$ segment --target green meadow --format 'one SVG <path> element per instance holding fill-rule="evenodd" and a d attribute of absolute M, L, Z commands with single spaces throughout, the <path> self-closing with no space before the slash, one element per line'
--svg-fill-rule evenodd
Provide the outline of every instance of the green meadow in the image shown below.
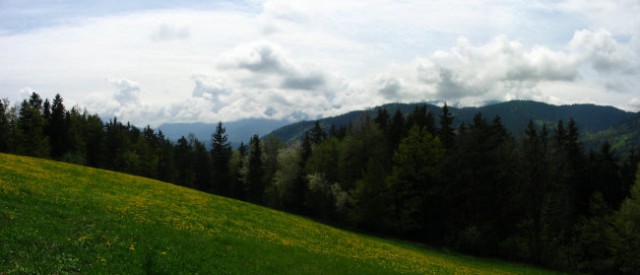
<path fill-rule="evenodd" d="M 208 194 L 166 183 L 130 175 L 58 162 L 4 154 L 0 154 L 0 274 L 209 274 L 544 274 L 548 271 L 524 265 L 459 255 L 410 243 L 369 236 L 332 227 L 308 219 L 239 201 Z"/>

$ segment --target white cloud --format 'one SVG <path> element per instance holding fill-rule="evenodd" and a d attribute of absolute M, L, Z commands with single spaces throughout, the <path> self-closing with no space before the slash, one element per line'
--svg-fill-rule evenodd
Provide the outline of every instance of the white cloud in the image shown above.
<path fill-rule="evenodd" d="M 640 44 L 640 4 L 636 1 L 584 1 L 580 0 L 511 2 L 467 1 L 400 1 L 378 0 L 364 2 L 355 0 L 295 1 L 267 0 L 192 9 L 144 9 L 88 16 L 65 16 L 63 21 L 17 31 L 0 31 L 0 96 L 17 102 L 22 88 L 29 87 L 49 98 L 60 92 L 67 102 L 87 106 L 90 111 L 144 124 L 168 121 L 207 121 L 230 120 L 253 116 L 281 118 L 312 118 L 331 115 L 393 101 L 445 100 L 451 103 L 474 104 L 495 100 L 534 99 L 557 103 L 592 102 L 630 109 L 631 98 L 640 86 L 639 68 Z M 20 16 L 0 17 L 0 29 L 16 25 L 6 22 Z M 124 76 L 128 79 L 103 80 L 112 76 Z M 16 9 L 5 9 L 4 14 Z"/>
<path fill-rule="evenodd" d="M 189 28 L 185 26 L 181 27 L 171 25 L 163 24 L 151 34 L 151 40 L 155 42 L 160 42 L 178 40 L 183 40 L 189 38 L 190 34 Z"/>
<path fill-rule="evenodd" d="M 539 98 L 539 90 L 535 87 L 541 82 L 573 81 L 577 78 L 579 64 L 576 59 L 571 53 L 552 50 L 546 47 L 538 46 L 528 49 L 516 40 L 511 40 L 505 36 L 498 36 L 485 44 L 477 46 L 464 37 L 458 39 L 457 45 L 448 51 L 437 51 L 430 56 L 416 59 L 412 63 L 405 66 L 400 66 L 387 73 L 377 81 L 378 89 L 381 95 L 390 100 L 414 101 L 423 100 L 445 100 L 453 103 L 472 102 L 480 103 L 484 101 Z"/>
<path fill-rule="evenodd" d="M 584 62 L 590 63 L 594 69 L 601 73 L 608 74 L 616 73 L 629 74 L 636 74 L 640 68 L 640 56 L 627 45 L 623 45 L 617 42 L 609 31 L 602 29 L 596 31 L 586 30 L 577 31 L 570 43 L 571 49 L 580 54 Z"/>
<path fill-rule="evenodd" d="M 141 88 L 139 83 L 126 79 L 112 79 L 107 80 L 117 89 L 114 95 L 114 99 L 119 103 L 124 106 L 131 105 L 139 105 L 140 103 L 139 96 L 141 92 Z"/>

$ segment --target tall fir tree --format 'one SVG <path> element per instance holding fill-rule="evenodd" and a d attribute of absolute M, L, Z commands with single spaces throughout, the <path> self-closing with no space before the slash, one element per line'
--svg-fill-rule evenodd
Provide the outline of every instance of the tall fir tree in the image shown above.
<path fill-rule="evenodd" d="M 247 199 L 251 202 L 259 204 L 263 202 L 265 188 L 264 177 L 263 157 L 263 149 L 262 142 L 257 135 L 253 135 L 250 140 L 248 156 L 247 155 L 248 161 L 246 169 L 245 184 L 247 195 Z"/>
<path fill-rule="evenodd" d="M 60 94 L 56 94 L 51 107 L 51 112 L 48 120 L 47 131 L 51 144 L 51 156 L 55 159 L 60 159 L 69 149 L 69 138 L 68 134 L 69 126 L 69 121 L 68 114 L 63 103 L 63 100 Z"/>
<path fill-rule="evenodd" d="M 454 117 L 452 115 L 449 110 L 446 102 L 442 108 L 442 113 L 440 116 L 440 122 L 439 137 L 442 144 L 445 150 L 450 150 L 454 143 L 455 134 L 454 130 L 452 126 Z"/>
<path fill-rule="evenodd" d="M 3 98 L 0 101 L 0 152 L 9 152 L 12 148 L 12 138 L 13 134 L 11 130 L 10 104 L 10 100 Z"/>
<path fill-rule="evenodd" d="M 320 125 L 319 121 L 315 121 L 313 128 L 310 130 L 309 135 L 311 140 L 313 144 L 317 145 L 324 141 L 327 137 L 327 135 L 323 128 Z"/>
<path fill-rule="evenodd" d="M 231 147 L 228 141 L 228 135 L 226 134 L 226 130 L 223 126 L 222 122 L 219 122 L 214 133 L 213 133 L 211 141 L 211 148 L 212 180 L 213 180 L 210 191 L 222 195 L 229 196 L 229 184 L 231 180 L 230 175 L 229 161 L 230 161 L 232 153 Z"/>
<path fill-rule="evenodd" d="M 20 132 L 19 135 L 19 153 L 30 156 L 39 157 L 49 157 L 50 148 L 49 141 L 45 134 L 46 123 L 47 123 L 43 114 L 43 101 L 39 94 L 33 92 L 28 101 L 24 100 L 21 105 L 19 119 L 18 123 Z"/>

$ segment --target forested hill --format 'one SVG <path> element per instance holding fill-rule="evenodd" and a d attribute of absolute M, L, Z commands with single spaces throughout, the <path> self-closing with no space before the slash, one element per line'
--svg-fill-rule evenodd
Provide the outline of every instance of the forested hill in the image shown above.
<path fill-rule="evenodd" d="M 501 117 L 503 125 L 514 134 L 518 135 L 523 131 L 530 120 L 540 126 L 545 124 L 549 127 L 553 126 L 559 120 L 567 121 L 572 117 L 584 136 L 590 136 L 590 144 L 599 144 L 606 138 L 611 138 L 613 135 L 595 134 L 624 124 L 631 124 L 634 118 L 638 120 L 638 114 L 628 112 L 608 106 L 601 106 L 590 104 L 581 104 L 557 106 L 533 101 L 511 101 L 479 107 L 469 107 L 457 108 L 449 106 L 450 111 L 454 117 L 453 125 L 457 127 L 462 123 L 468 124 L 472 123 L 474 115 L 480 111 L 485 118 L 493 118 L 498 115 Z M 398 110 L 405 114 L 411 112 L 416 106 L 425 104 L 430 112 L 437 117 L 441 112 L 441 108 L 435 105 L 426 103 L 414 103 L 410 104 L 392 103 L 365 110 L 351 112 L 341 115 L 322 119 L 318 121 L 326 131 L 330 131 L 331 125 L 335 125 L 338 128 L 347 126 L 351 124 L 357 124 L 367 115 L 373 119 L 376 115 L 376 110 L 383 107 L 391 116 Z M 277 129 L 270 133 L 271 136 L 277 137 L 284 141 L 290 142 L 301 138 L 303 134 L 314 126 L 315 121 L 302 121 Z M 615 130 L 615 134 L 626 134 L 635 127 L 622 127 Z M 635 144 L 640 144 L 638 140 L 626 140 Z"/>
<path fill-rule="evenodd" d="M 585 146 L 596 146 L 604 140 L 607 140 L 611 145 L 614 150 L 626 150 L 633 147 L 634 149 L 640 148 L 640 113 L 633 115 L 632 118 L 607 129 L 590 134 L 587 134 L 584 138 Z"/>

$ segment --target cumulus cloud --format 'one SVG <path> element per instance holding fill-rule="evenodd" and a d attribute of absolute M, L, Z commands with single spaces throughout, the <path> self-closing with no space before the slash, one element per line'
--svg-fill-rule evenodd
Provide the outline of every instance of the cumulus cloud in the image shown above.
<path fill-rule="evenodd" d="M 296 60 L 280 45 L 270 41 L 260 40 L 239 45 L 221 55 L 220 62 L 215 66 L 216 72 L 210 75 L 224 75 L 224 77 L 209 77 L 204 75 L 194 78 L 195 86 L 192 96 L 210 101 L 212 111 L 219 115 L 223 116 L 227 113 L 243 113 L 245 117 L 263 117 L 293 119 L 304 117 L 317 117 L 332 113 L 337 114 L 349 99 L 344 96 L 351 91 L 345 81 L 311 64 Z"/>
<path fill-rule="evenodd" d="M 217 112 L 227 103 L 225 99 L 229 95 L 233 92 L 232 88 L 228 86 L 225 79 L 221 77 L 194 76 L 195 86 L 192 95 L 193 97 L 206 99 L 212 103 L 211 110 Z"/>
<path fill-rule="evenodd" d="M 636 97 L 635 97 L 631 99 L 628 104 L 629 109 L 636 110 L 640 109 L 640 98 Z"/>
<path fill-rule="evenodd" d="M 571 53 L 560 51 L 555 51 L 546 47 L 538 46 L 529 49 L 525 47 L 518 40 L 511 40 L 505 36 L 498 36 L 485 44 L 479 45 L 474 45 L 467 39 L 463 37 L 459 38 L 456 46 L 447 51 L 437 51 L 430 56 L 416 59 L 409 65 L 395 69 L 387 73 L 382 79 L 377 81 L 378 91 L 384 98 L 396 100 L 443 100 L 453 102 L 487 100 L 505 100 L 523 98 L 533 98 L 538 96 L 536 85 L 541 82 L 572 81 L 576 79 L 578 75 L 579 62 Z"/>
<path fill-rule="evenodd" d="M 592 65 L 594 69 L 601 73 L 610 74 L 614 73 L 635 74 L 640 70 L 640 56 L 629 47 L 622 45 L 615 40 L 610 32 L 603 29 L 595 31 L 589 30 L 581 30 L 576 32 L 570 43 L 571 49 L 580 54 L 583 61 Z"/>
<path fill-rule="evenodd" d="M 151 40 L 155 42 L 171 41 L 176 40 L 183 40 L 189 38 L 190 34 L 190 30 L 187 26 L 180 27 L 164 24 L 163 24 L 155 30 L 151 35 Z"/>
<path fill-rule="evenodd" d="M 42 91 L 60 92 L 67 102 L 77 102 L 108 117 L 115 115 L 127 120 L 149 123 L 168 121 L 223 121 L 249 117 L 265 117 L 298 119 L 332 115 L 394 101 L 446 101 L 451 104 L 472 105 L 495 100 L 532 99 L 556 103 L 592 102 L 625 107 L 640 85 L 639 69 L 640 41 L 640 4 L 633 0 L 599 1 L 584 0 L 515 2 L 421 1 L 400 1 L 382 0 L 372 3 L 355 0 L 299 1 L 267 0 L 223 4 L 208 8 L 144 9 L 107 14 L 63 18 L 65 23 L 14 32 L 2 32 L 6 25 L 0 22 L 0 91 L 9 91 L 12 101 L 17 101 L 20 89 L 28 85 Z M 114 74 L 129 78 L 103 80 Z M 90 97 L 85 91 L 95 91 Z"/>
<path fill-rule="evenodd" d="M 246 72 L 246 82 L 253 82 L 255 86 L 260 86 L 264 88 L 275 88 L 299 90 L 323 90 L 329 80 L 327 74 L 310 65 L 292 61 L 287 52 L 279 45 L 268 41 L 257 41 L 240 45 L 229 52 L 224 54 L 224 59 L 218 67 L 224 70 L 241 70 Z"/>
<path fill-rule="evenodd" d="M 129 105 L 137 105 L 140 103 L 139 96 L 141 92 L 141 88 L 139 83 L 123 78 L 119 79 L 115 79 L 111 78 L 113 79 L 108 79 L 109 83 L 110 83 L 117 89 L 113 96 L 116 101 L 122 105 L 126 106 Z"/>

